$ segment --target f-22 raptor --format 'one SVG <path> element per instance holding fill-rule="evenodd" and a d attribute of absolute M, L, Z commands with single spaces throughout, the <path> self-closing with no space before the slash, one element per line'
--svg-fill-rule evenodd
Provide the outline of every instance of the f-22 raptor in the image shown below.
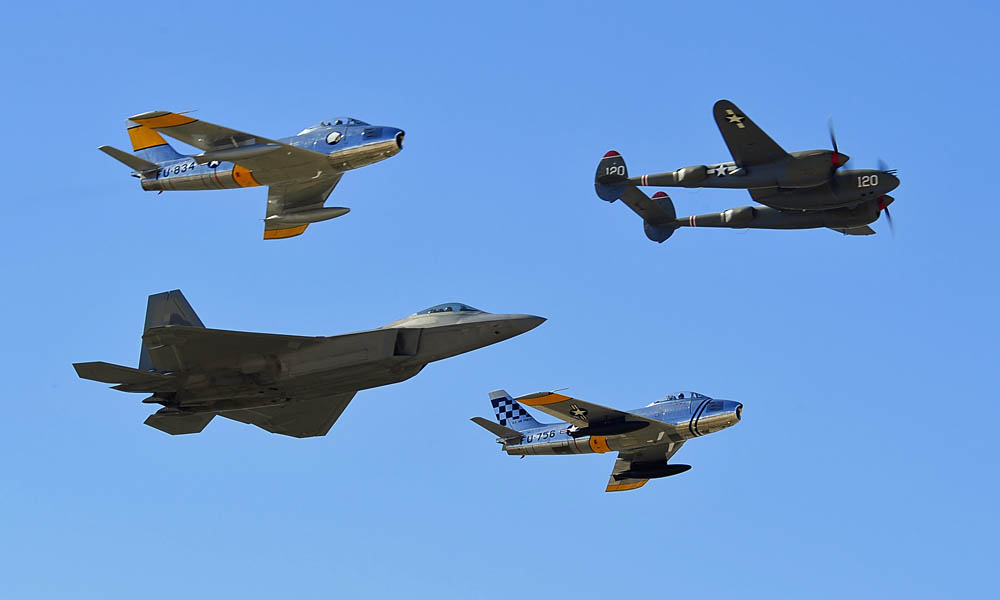
<path fill-rule="evenodd" d="M 460 303 L 440 304 L 373 330 L 328 337 L 312 337 L 207 329 L 179 290 L 149 296 L 138 369 L 99 361 L 73 364 L 80 378 L 115 384 L 114 390 L 152 394 L 142 402 L 164 406 L 144 423 L 172 435 L 201 432 L 216 415 L 260 427 L 269 432 L 301 438 L 325 435 L 359 390 L 401 382 L 418 374 L 427 364 L 509 339 L 539 326 L 545 318 L 521 314 L 491 314 Z"/>
<path fill-rule="evenodd" d="M 731 101 L 721 100 L 714 105 L 713 116 L 734 160 L 712 165 L 696 165 L 668 172 L 629 177 L 623 157 L 616 151 L 608 151 L 599 163 L 595 178 L 597 196 L 609 202 L 620 199 L 643 219 L 646 237 L 661 244 L 680 227 L 705 227 L 779 229 L 829 228 L 847 235 L 870 235 L 876 233 L 869 226 L 884 211 L 891 227 L 892 223 L 888 207 L 895 200 L 888 194 L 900 184 L 894 171 L 881 164 L 878 169 L 839 170 L 850 158 L 839 152 L 831 123 L 830 133 L 833 150 L 813 150 L 788 153 L 777 144 Z M 754 201 L 766 206 L 746 206 L 715 213 L 678 218 L 672 201 L 665 192 L 657 192 L 651 199 L 636 186 L 660 186 L 698 188 L 728 188 L 747 189 Z"/>
<path fill-rule="evenodd" d="M 695 392 L 685 392 L 669 395 L 644 407 L 630 411 L 623 411 L 583 401 L 553 392 L 536 393 L 514 399 L 506 391 L 498 390 L 489 394 L 497 422 L 474 416 L 472 421 L 496 435 L 497 441 L 509 455 L 555 455 L 618 452 L 618 457 L 606 488 L 607 492 L 625 491 L 640 488 L 650 479 L 675 475 L 690 470 L 690 465 L 670 464 L 669 460 L 687 440 L 722 430 L 739 422 L 742 416 L 742 404 L 734 401 L 713 399 Z M 543 424 L 537 421 L 522 407 L 521 403 L 561 419 L 559 423 Z"/>
<path fill-rule="evenodd" d="M 393 127 L 373 126 L 357 119 L 344 117 L 323 121 L 287 138 L 271 139 L 195 119 L 187 115 L 163 111 L 153 111 L 131 117 L 127 120 L 128 132 L 135 155 L 107 145 L 98 148 L 133 169 L 133 175 L 139 178 L 143 189 L 149 191 L 182 190 L 209 190 L 267 185 L 268 189 L 267 211 L 264 220 L 264 239 L 284 239 L 302 234 L 310 224 L 336 218 L 350 211 L 344 207 L 324 207 L 324 203 L 345 172 L 389 158 L 402 150 L 405 132 Z M 164 140 L 161 133 L 201 149 L 201 153 L 190 156 L 179 153 Z"/>

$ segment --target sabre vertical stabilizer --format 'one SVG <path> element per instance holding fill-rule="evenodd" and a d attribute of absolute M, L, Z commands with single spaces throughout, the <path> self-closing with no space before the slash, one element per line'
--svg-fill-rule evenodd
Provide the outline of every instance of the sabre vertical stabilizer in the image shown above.
<path fill-rule="evenodd" d="M 490 400 L 495 412 L 497 422 L 502 426 L 510 428 L 516 431 L 522 431 L 542 426 L 543 425 L 536 420 L 515 400 L 504 390 L 497 390 L 489 394 Z"/>

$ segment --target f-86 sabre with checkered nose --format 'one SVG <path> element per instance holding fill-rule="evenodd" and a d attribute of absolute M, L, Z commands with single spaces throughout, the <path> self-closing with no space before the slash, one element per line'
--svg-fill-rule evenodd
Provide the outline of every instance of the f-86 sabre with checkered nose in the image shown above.
<path fill-rule="evenodd" d="M 842 169 L 850 158 L 839 152 L 831 121 L 830 134 L 833 150 L 812 150 L 788 153 L 777 144 L 732 102 L 720 99 L 713 107 L 714 118 L 734 160 L 712 165 L 693 165 L 674 171 L 629 177 L 623 157 L 616 151 L 608 151 L 599 163 L 595 178 L 597 196 L 609 202 L 620 199 L 643 219 L 646 236 L 659 244 L 667 239 L 680 227 L 787 229 L 829 228 L 847 235 L 870 235 L 876 233 L 869 226 L 884 211 L 891 230 L 892 222 L 888 207 L 895 200 L 888 194 L 901 183 L 894 173 L 880 160 L 878 169 Z M 658 192 L 651 198 L 637 188 L 643 186 L 747 189 L 752 199 L 765 206 L 747 206 L 716 213 L 677 218 L 673 203 L 666 193 Z"/>
<path fill-rule="evenodd" d="M 643 486 L 650 479 L 670 476 L 689 470 L 689 465 L 668 463 L 670 459 L 688 439 L 716 432 L 738 423 L 742 416 L 742 403 L 726 400 L 717 400 L 695 392 L 683 392 L 669 395 L 644 407 L 629 411 L 623 411 L 587 402 L 553 392 L 536 393 L 514 399 L 505 391 L 500 390 L 489 393 L 496 417 L 496 422 L 475 416 L 472 421 L 496 435 L 504 451 L 511 455 L 557 455 L 618 452 L 618 457 L 606 488 L 608 492 L 632 490 Z M 540 410 L 563 421 L 558 423 L 544 424 L 536 421 L 521 404 Z"/>
<path fill-rule="evenodd" d="M 185 190 L 210 190 L 268 185 L 267 211 L 264 219 L 264 239 L 281 239 L 301 235 L 310 224 L 336 218 L 349 212 L 348 208 L 323 206 L 326 200 L 345 172 L 381 161 L 399 153 L 403 147 L 404 131 L 393 127 L 373 126 L 354 118 L 338 118 L 320 122 L 290 137 L 271 139 L 202 121 L 183 114 L 155 110 L 131 117 L 126 121 L 134 155 L 107 145 L 98 148 L 133 169 L 133 176 L 138 177 L 145 191 Z M 202 150 L 198 155 L 184 155 L 172 148 L 161 134 L 174 138 Z"/>

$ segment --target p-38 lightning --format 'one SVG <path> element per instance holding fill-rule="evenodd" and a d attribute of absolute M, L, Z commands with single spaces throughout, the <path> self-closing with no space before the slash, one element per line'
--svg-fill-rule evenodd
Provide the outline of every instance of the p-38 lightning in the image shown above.
<path fill-rule="evenodd" d="M 345 172 L 378 162 L 399 153 L 403 147 L 404 131 L 393 127 L 375 126 L 353 118 L 340 118 L 324 121 L 303 130 L 294 136 L 275 140 L 202 121 L 183 114 L 153 110 L 127 119 L 128 132 L 135 155 L 110 146 L 99 146 L 100 150 L 133 169 L 133 176 L 138 177 L 145 191 L 182 190 L 208 190 L 268 185 L 267 211 L 264 220 L 264 239 L 279 239 L 301 235 L 310 224 L 345 215 L 350 209 L 342 207 L 324 207 L 324 203 Z M 203 150 L 200 154 L 188 156 L 179 153 L 167 143 L 161 133 Z"/>
<path fill-rule="evenodd" d="M 397 383 L 415 376 L 429 363 L 472 351 L 520 335 L 540 325 L 546 319 L 525 314 L 491 314 L 460 303 L 441 304 L 372 330 L 327 337 L 313 337 L 207 329 L 178 289 L 149 296 L 138 369 L 99 361 L 73 364 L 80 378 L 115 384 L 114 390 L 152 394 L 142 402 L 162 405 L 160 410 L 146 419 L 145 424 L 173 435 L 199 433 L 217 415 L 256 426 L 270 432 L 299 438 L 325 435 L 359 390 Z"/>
<path fill-rule="evenodd" d="M 667 462 L 687 440 L 721 430 L 736 424 L 742 419 L 742 403 L 726 400 L 716 400 L 695 392 L 683 392 L 667 396 L 644 407 L 630 411 L 623 411 L 583 401 L 553 392 L 536 393 L 514 399 L 506 391 L 498 390 L 489 394 L 497 422 L 474 416 L 472 421 L 496 435 L 497 441 L 509 455 L 555 455 L 618 452 L 618 457 L 606 488 L 607 492 L 632 490 L 643 486 L 649 479 L 671 476 L 688 470 L 691 466 Z M 522 404 L 539 410 L 562 420 L 558 423 L 544 424 L 537 421 L 523 408 Z"/>
<path fill-rule="evenodd" d="M 891 227 L 892 223 L 888 208 L 894 199 L 888 194 L 900 184 L 894 172 L 881 163 L 878 169 L 840 170 L 850 158 L 839 152 L 832 125 L 830 131 L 833 150 L 813 150 L 788 153 L 779 146 L 732 102 L 720 99 L 713 107 L 714 118 L 734 160 L 712 165 L 696 165 L 668 172 L 629 177 L 624 158 L 616 151 L 608 151 L 599 163 L 595 179 L 595 188 L 599 197 L 609 202 L 620 199 L 643 219 L 646 236 L 652 241 L 664 242 L 680 227 L 708 227 L 778 229 L 830 228 L 848 235 L 868 235 L 876 233 L 868 226 L 884 211 Z M 651 198 L 639 190 L 639 186 L 747 189 L 754 200 L 765 206 L 746 206 L 715 213 L 678 218 L 672 201 L 666 193 L 658 192 Z"/>

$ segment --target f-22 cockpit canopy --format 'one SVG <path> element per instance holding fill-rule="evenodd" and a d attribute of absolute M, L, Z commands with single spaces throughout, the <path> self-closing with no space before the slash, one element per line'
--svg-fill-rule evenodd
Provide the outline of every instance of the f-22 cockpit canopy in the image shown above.
<path fill-rule="evenodd" d="M 424 315 L 455 312 L 484 312 L 479 309 L 460 303 L 454 302 L 441 304 L 420 311 L 414 314 L 417 315 Z"/>
<path fill-rule="evenodd" d="M 358 119 L 347 117 L 340 117 L 322 121 L 303 130 L 296 135 L 301 135 L 318 129 L 339 126 L 369 126 L 369 124 Z"/>

